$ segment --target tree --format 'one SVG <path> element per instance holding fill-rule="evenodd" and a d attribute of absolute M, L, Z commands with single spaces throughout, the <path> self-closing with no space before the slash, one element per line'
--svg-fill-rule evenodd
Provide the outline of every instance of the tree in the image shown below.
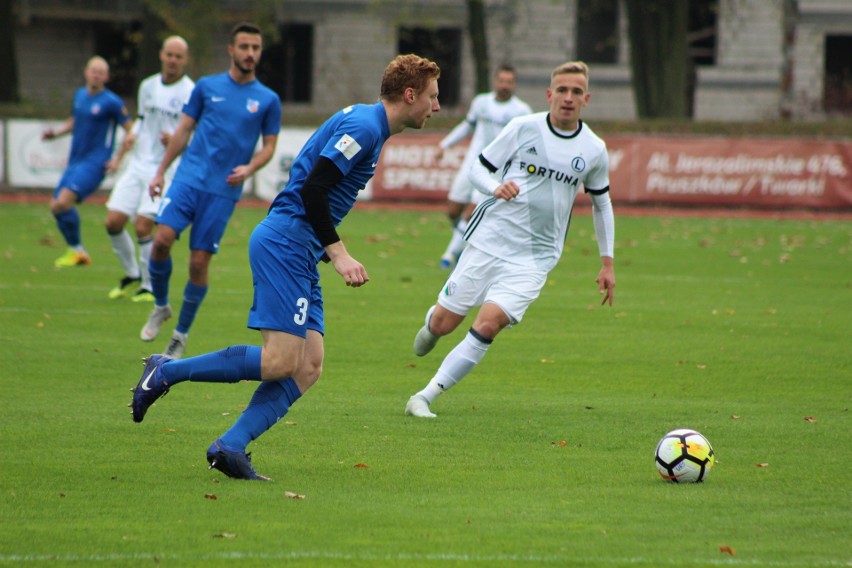
<path fill-rule="evenodd" d="M 626 0 L 634 96 L 636 101 L 637 113 L 640 118 L 687 118 L 689 113 L 689 72 L 690 68 L 687 35 L 688 27 L 689 3 L 685 1 L 657 0 Z"/>
<path fill-rule="evenodd" d="M 480 93 L 490 91 L 490 66 L 488 49 L 484 6 L 482 0 L 467 0 L 468 30 L 471 39 L 472 53 L 475 68 L 476 84 L 476 92 Z"/>
<path fill-rule="evenodd" d="M 18 79 L 15 39 L 15 19 L 12 5 L 14 0 L 0 0 L 0 75 L 3 79 L 0 83 L 0 102 L 9 102 L 14 103 L 19 102 Z"/>

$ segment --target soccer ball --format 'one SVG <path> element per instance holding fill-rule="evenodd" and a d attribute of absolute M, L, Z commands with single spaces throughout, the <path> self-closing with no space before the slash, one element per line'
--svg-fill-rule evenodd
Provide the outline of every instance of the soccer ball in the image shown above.
<path fill-rule="evenodd" d="M 715 453 L 708 440 L 698 432 L 688 429 L 677 429 L 666 434 L 658 443 L 655 454 L 655 464 L 659 473 L 662 478 L 675 483 L 683 483 L 702 482 L 707 476 L 715 464 Z"/>

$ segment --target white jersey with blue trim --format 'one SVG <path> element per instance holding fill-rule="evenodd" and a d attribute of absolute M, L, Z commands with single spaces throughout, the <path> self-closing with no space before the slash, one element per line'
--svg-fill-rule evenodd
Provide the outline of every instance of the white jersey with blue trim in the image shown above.
<path fill-rule="evenodd" d="M 514 181 L 520 189 L 518 196 L 510 201 L 489 197 L 476 207 L 464 237 L 470 245 L 517 265 L 548 271 L 556 265 L 562 253 L 574 202 L 581 185 L 589 192 L 609 191 L 608 156 L 605 143 L 581 120 L 578 130 L 567 135 L 553 129 L 546 111 L 514 119 L 481 154 L 480 162 L 474 168 L 486 167 L 501 179 L 488 187 L 478 184 L 477 189 L 491 194 L 501 182 Z M 471 181 L 475 183 L 481 178 L 471 174 Z"/>
<path fill-rule="evenodd" d="M 168 84 L 163 83 L 161 72 L 144 79 L 138 90 L 139 129 L 132 159 L 140 165 L 153 165 L 157 167 L 162 161 L 166 148 L 161 141 L 161 133 L 174 134 L 181 118 L 183 105 L 188 101 L 195 84 L 191 78 L 185 75 L 175 82 Z"/>

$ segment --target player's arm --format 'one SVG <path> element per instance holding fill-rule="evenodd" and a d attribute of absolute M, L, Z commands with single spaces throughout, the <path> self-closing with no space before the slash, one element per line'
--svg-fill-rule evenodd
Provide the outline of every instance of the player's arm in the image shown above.
<path fill-rule="evenodd" d="M 42 135 L 42 140 L 51 140 L 63 135 L 67 134 L 73 131 L 74 121 L 74 117 L 70 115 L 59 128 L 54 129 L 50 128 L 44 131 Z"/>
<path fill-rule="evenodd" d="M 138 127 L 131 118 L 129 118 L 121 124 L 125 131 L 125 136 L 121 145 L 116 155 L 107 162 L 106 171 L 111 174 L 114 173 L 118 170 L 123 159 L 127 152 L 131 149 L 135 142 L 136 134 L 138 131 Z"/>
<path fill-rule="evenodd" d="M 307 219 L 334 268 L 341 275 L 348 286 L 358 287 L 370 280 L 365 269 L 359 262 L 350 256 L 335 229 L 330 210 L 328 195 L 332 188 L 342 180 L 344 175 L 331 159 L 320 156 L 305 181 L 300 193 L 305 209 Z"/>
<path fill-rule="evenodd" d="M 149 185 L 149 194 L 153 197 L 161 194 L 164 186 L 164 179 L 165 173 L 177 157 L 184 151 L 195 128 L 197 123 L 194 119 L 186 114 L 183 114 L 176 130 L 170 139 L 163 158 L 154 176 Z"/>
<path fill-rule="evenodd" d="M 492 164 L 482 153 L 472 166 L 468 174 L 468 178 L 475 188 L 481 192 L 499 199 L 510 200 L 516 197 L 520 192 L 519 186 L 512 180 L 500 183 L 494 176 L 497 171 L 497 167 Z"/>
<path fill-rule="evenodd" d="M 601 305 L 612 304 L 614 296 L 615 279 L 614 272 L 614 215 L 608 186 L 600 190 L 585 189 L 591 198 L 593 210 L 593 222 L 600 253 L 602 266 L 596 281 L 599 287 L 599 292 L 604 295 Z"/>
<path fill-rule="evenodd" d="M 240 186 L 257 171 L 264 167 L 272 158 L 276 149 L 278 134 L 271 134 L 262 137 L 262 145 L 261 150 L 254 154 L 249 164 L 236 166 L 226 180 L 228 184 L 234 187 Z"/>
<path fill-rule="evenodd" d="M 457 144 L 472 135 L 474 130 L 474 125 L 465 120 L 455 126 L 438 144 L 438 151 L 436 154 L 436 159 L 440 160 L 443 156 L 445 150 Z"/>

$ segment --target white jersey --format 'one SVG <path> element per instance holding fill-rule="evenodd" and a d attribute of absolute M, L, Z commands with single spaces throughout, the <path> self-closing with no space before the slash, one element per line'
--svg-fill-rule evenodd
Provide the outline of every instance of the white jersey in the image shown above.
<path fill-rule="evenodd" d="M 561 134 L 552 127 L 547 111 L 514 119 L 481 154 L 480 164 L 475 165 L 471 178 L 480 190 L 490 194 L 503 182 L 513 180 L 521 190 L 518 196 L 510 201 L 489 197 L 477 206 L 464 236 L 469 244 L 507 262 L 549 272 L 556 264 L 562 253 L 575 198 L 582 183 L 585 191 L 595 194 L 609 191 L 608 156 L 605 143 L 581 120 L 578 130 L 570 135 Z M 485 168 L 503 179 L 487 175 Z"/>
<path fill-rule="evenodd" d="M 473 133 L 462 165 L 455 178 L 450 194 L 450 199 L 462 203 L 470 200 L 472 188 L 468 179 L 468 170 L 477 159 L 483 148 L 496 138 L 499 133 L 513 118 L 529 114 L 533 111 L 527 103 L 515 96 L 506 101 L 498 101 L 494 92 L 478 94 L 473 100 L 464 121 L 455 127 L 439 144 L 443 148 L 449 148 Z"/>
<path fill-rule="evenodd" d="M 188 100 L 194 86 L 194 81 L 186 75 L 177 81 L 167 85 L 162 82 L 162 75 L 158 73 L 147 78 L 140 85 L 138 95 L 139 128 L 132 159 L 140 165 L 153 165 L 155 169 L 161 162 L 165 153 L 165 148 L 160 139 L 162 133 L 174 133 L 180 121 L 184 103 Z"/>

